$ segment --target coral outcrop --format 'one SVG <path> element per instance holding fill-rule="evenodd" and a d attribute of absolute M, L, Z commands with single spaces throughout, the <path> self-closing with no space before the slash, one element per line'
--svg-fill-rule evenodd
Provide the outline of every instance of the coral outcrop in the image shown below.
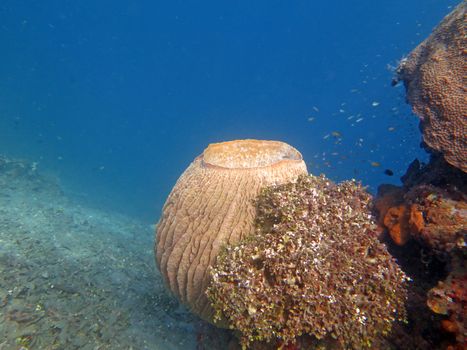
<path fill-rule="evenodd" d="M 399 245 L 403 245 L 413 238 L 433 250 L 445 252 L 449 252 L 456 248 L 463 249 L 466 245 L 465 239 L 467 224 L 467 195 L 454 185 L 435 185 L 438 181 L 433 182 L 421 176 L 419 183 L 401 187 L 382 185 L 375 201 L 375 208 L 378 213 L 380 225 L 387 230 L 393 242 Z M 428 172 L 436 166 L 432 164 L 414 171 L 421 173 Z M 459 172 L 459 177 L 464 178 L 463 174 Z"/>
<path fill-rule="evenodd" d="M 427 305 L 434 313 L 447 316 L 441 320 L 441 326 L 446 332 L 454 334 L 458 343 L 466 345 L 467 323 L 466 314 L 467 316 L 467 275 L 465 263 L 465 251 L 463 256 L 457 253 L 452 260 L 452 270 L 448 276 L 444 281 L 439 281 L 436 287 L 432 288 L 427 295 Z"/>
<path fill-rule="evenodd" d="M 208 321 L 212 321 L 213 312 L 206 297 L 205 292 L 210 280 L 208 269 L 215 261 L 221 246 L 225 244 L 234 244 L 246 235 L 251 234 L 254 230 L 255 208 L 253 202 L 262 187 L 292 181 L 301 174 L 307 174 L 307 169 L 300 153 L 294 148 L 284 142 L 253 140 L 238 140 L 209 145 L 200 156 L 196 158 L 177 181 L 164 206 L 161 218 L 157 226 L 155 250 L 157 264 L 168 287 L 175 295 L 195 313 Z"/>
<path fill-rule="evenodd" d="M 405 196 L 408 202 L 414 203 L 410 207 L 410 216 L 409 220 L 410 228 L 410 234 L 415 238 L 434 250 L 446 252 L 450 252 L 455 249 L 463 249 L 466 245 L 465 237 L 467 228 L 467 207 L 466 196 L 458 194 L 457 195 L 432 185 L 421 185 L 411 189 Z"/>
<path fill-rule="evenodd" d="M 467 51 L 466 18 L 467 2 L 464 0 L 433 30 L 432 34 L 409 54 L 399 65 L 395 82 L 402 80 L 406 88 L 408 101 L 412 106 L 414 113 L 420 117 L 420 128 L 423 134 L 423 145 L 431 154 L 430 162 L 425 165 L 416 160 L 409 167 L 406 174 L 401 179 L 404 185 L 398 188 L 386 185 L 381 186 L 375 204 L 379 225 L 398 246 L 392 247 L 391 252 L 398 256 L 404 269 L 413 279 L 409 294 L 408 308 L 411 314 L 426 315 L 427 309 L 432 312 L 428 317 L 410 318 L 410 334 L 424 341 L 429 349 L 467 349 L 467 338 L 465 315 L 467 311 L 466 298 L 467 273 L 465 268 L 467 225 L 467 132 L 466 63 Z"/>
<path fill-rule="evenodd" d="M 403 80 L 407 91 L 407 99 L 412 106 L 413 110 L 420 118 L 420 124 L 423 135 L 423 140 L 429 149 L 442 153 L 447 162 L 467 173 L 467 143 L 465 135 L 467 134 L 467 87 L 466 83 L 467 67 L 466 61 L 467 53 L 466 16 L 467 2 L 462 1 L 433 31 L 431 35 L 409 54 L 407 58 L 402 61 L 398 69 L 398 79 Z"/>
<path fill-rule="evenodd" d="M 412 296 L 409 300 L 408 307 L 413 315 L 426 314 L 427 307 L 433 312 L 430 316 L 420 319 L 412 317 L 411 327 L 419 329 L 417 336 L 425 334 L 438 334 L 436 339 L 427 339 L 430 349 L 452 347 L 449 349 L 464 349 L 467 341 L 467 330 L 465 316 L 467 309 L 466 297 L 467 275 L 465 260 L 467 253 L 466 239 L 467 235 L 467 174 L 447 163 L 441 155 L 433 155 L 429 163 L 425 165 L 415 160 L 410 166 L 406 174 L 402 177 L 403 186 L 399 187 L 388 185 L 381 186 L 374 206 L 382 229 L 386 229 L 391 240 L 399 246 L 391 251 L 398 257 L 402 267 L 407 271 L 414 281 L 409 292 Z M 415 336 L 415 332 L 411 330 L 411 335 Z M 425 320 L 432 320 L 431 324 Z M 418 260 L 412 258 L 419 256 Z"/>
<path fill-rule="evenodd" d="M 255 232 L 236 244 L 229 244 L 220 254 L 216 264 L 211 271 L 212 282 L 208 290 L 209 298 L 220 319 L 226 318 L 230 327 L 240 331 L 243 347 L 248 346 L 256 341 L 265 341 L 287 348 L 294 348 L 298 339 L 305 335 L 314 339 L 314 346 L 331 346 L 348 349 L 379 348 L 383 336 L 388 334 L 394 321 L 405 317 L 404 303 L 406 299 L 405 283 L 406 277 L 382 243 L 377 239 L 376 226 L 369 212 L 371 196 L 359 185 L 352 180 L 337 184 L 322 176 L 318 177 L 303 175 L 295 182 L 269 187 L 262 191 L 256 202 L 257 214 Z"/>

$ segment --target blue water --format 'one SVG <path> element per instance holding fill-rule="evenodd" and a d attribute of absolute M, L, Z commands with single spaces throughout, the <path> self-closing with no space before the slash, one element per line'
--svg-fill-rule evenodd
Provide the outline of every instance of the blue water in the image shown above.
<path fill-rule="evenodd" d="M 209 143 L 242 138 L 275 139 L 287 142 L 301 151 L 312 173 L 324 173 L 335 181 L 357 177 L 373 191 L 382 182 L 397 183 L 411 159 L 427 157 L 419 147 L 418 121 L 404 102 L 404 87 L 390 87 L 394 66 L 419 43 L 458 1 L 444 0 L 268 1 L 184 1 L 2 0 L 0 4 L 0 153 L 37 161 L 40 169 L 58 174 L 65 187 L 96 204 L 152 222 L 157 220 L 162 204 L 179 175 Z M 392 169 L 394 176 L 385 176 L 384 169 Z"/>

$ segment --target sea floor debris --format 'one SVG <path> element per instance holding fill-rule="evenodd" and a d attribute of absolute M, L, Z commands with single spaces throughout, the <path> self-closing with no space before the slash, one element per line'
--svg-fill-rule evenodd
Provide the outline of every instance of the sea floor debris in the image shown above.
<path fill-rule="evenodd" d="M 152 247 L 153 229 L 150 225 L 122 215 L 80 205 L 65 195 L 56 179 L 40 174 L 35 163 L 0 157 L 0 349 L 198 349 L 206 348 L 215 341 L 218 347 L 227 347 L 222 343 L 223 339 L 216 330 L 214 339 L 209 339 L 210 327 L 187 311 L 167 292 L 155 267 Z M 203 344 L 199 343 L 200 331 L 203 335 Z"/>

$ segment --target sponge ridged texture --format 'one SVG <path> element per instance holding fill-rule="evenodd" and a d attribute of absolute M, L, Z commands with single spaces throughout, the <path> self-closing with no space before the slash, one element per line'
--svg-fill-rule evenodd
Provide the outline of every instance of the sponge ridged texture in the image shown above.
<path fill-rule="evenodd" d="M 196 158 L 177 181 L 164 206 L 161 218 L 157 227 L 155 252 L 157 264 L 166 283 L 171 291 L 196 314 L 208 321 L 212 321 L 213 312 L 205 293 L 210 280 L 209 269 L 215 262 L 220 248 L 226 244 L 233 244 L 254 231 L 255 208 L 253 201 L 263 187 L 295 180 L 299 175 L 308 173 L 300 153 L 292 147 L 282 142 L 254 140 L 238 140 L 209 145 L 202 155 Z"/>

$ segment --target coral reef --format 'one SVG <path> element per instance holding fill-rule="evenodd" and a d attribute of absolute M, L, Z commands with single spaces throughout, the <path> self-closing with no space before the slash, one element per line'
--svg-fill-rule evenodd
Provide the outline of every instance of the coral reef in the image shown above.
<path fill-rule="evenodd" d="M 465 267 L 465 255 L 457 254 L 452 258 L 452 270 L 448 276 L 444 281 L 440 281 L 437 286 L 433 288 L 428 292 L 427 299 L 427 304 L 430 309 L 437 314 L 445 315 L 449 318 L 444 318 L 441 322 L 442 328 L 447 332 L 454 334 L 459 344 L 467 345 L 465 337 L 467 330 L 466 316 L 467 314 L 467 273 Z"/>
<path fill-rule="evenodd" d="M 436 339 L 431 339 L 429 349 L 440 348 L 441 344 L 451 344 L 451 349 L 464 349 L 467 339 L 465 326 L 467 274 L 465 267 L 467 223 L 467 204 L 466 200 L 467 174 L 447 163 L 441 155 L 432 155 L 430 162 L 426 166 L 415 160 L 410 166 L 406 174 L 402 177 L 403 186 L 382 185 L 379 189 L 374 208 L 382 229 L 386 229 L 389 237 L 397 246 L 390 251 L 397 256 L 403 268 L 415 282 L 411 286 L 408 308 L 414 314 L 426 314 L 427 308 L 437 315 L 436 319 L 429 315 L 423 319 L 412 318 L 411 325 L 418 329 L 418 334 L 440 333 Z M 409 257 L 419 256 L 418 261 Z M 416 273 L 417 266 L 423 273 Z M 450 334 L 454 335 L 452 339 L 448 339 Z M 427 319 L 435 322 L 426 322 Z M 412 330 L 410 334 L 416 334 Z"/>
<path fill-rule="evenodd" d="M 413 338 L 420 339 L 426 349 L 467 349 L 467 335 L 465 326 L 467 273 L 465 269 L 467 222 L 467 127 L 466 90 L 465 86 L 467 42 L 465 29 L 467 2 L 463 0 L 404 61 L 398 66 L 396 82 L 402 80 L 406 88 L 408 101 L 412 106 L 414 113 L 420 117 L 420 128 L 423 134 L 424 147 L 431 153 L 430 162 L 425 165 L 416 160 L 409 166 L 406 174 L 401 179 L 404 186 L 398 187 L 387 185 L 380 186 L 374 207 L 383 237 L 385 229 L 394 245 L 390 247 L 391 253 L 398 257 L 402 267 L 414 281 L 411 285 L 407 307 L 409 311 L 409 327 L 404 331 Z M 424 315 L 424 317 L 410 317 L 410 315 Z"/>
<path fill-rule="evenodd" d="M 450 165 L 440 156 L 432 156 L 430 162 L 425 166 L 416 161 L 410 165 L 406 174 L 402 177 L 403 186 L 399 187 L 391 185 L 381 185 L 378 190 L 378 194 L 374 202 L 374 206 L 379 223 L 382 229 L 386 229 L 394 242 L 399 245 L 405 244 L 412 237 L 429 249 L 439 252 L 448 253 L 455 249 L 465 249 L 466 245 L 467 210 L 467 175 L 463 172 Z"/>
<path fill-rule="evenodd" d="M 462 1 L 433 31 L 429 37 L 411 52 L 407 58 L 402 61 L 398 69 L 398 79 L 403 81 L 407 91 L 407 98 L 414 111 L 421 119 L 420 127 L 423 133 L 423 140 L 429 149 L 442 153 L 447 162 L 465 172 L 467 171 L 467 144 L 465 136 L 467 132 L 466 82 L 465 84 L 466 68 L 467 38 L 465 29 L 467 2 Z"/>
<path fill-rule="evenodd" d="M 426 271 L 415 278 L 412 293 L 416 299 L 425 299 L 425 305 L 413 306 L 413 312 L 424 313 L 426 306 L 439 318 L 429 317 L 435 321 L 433 325 L 424 325 L 420 333 L 436 333 L 437 327 L 454 336 L 454 340 L 446 336 L 431 344 L 431 348 L 442 346 L 451 349 L 467 349 L 467 335 L 465 326 L 467 273 L 465 267 L 467 224 L 467 143 L 466 138 L 467 128 L 466 89 L 465 84 L 466 68 L 467 38 L 465 29 L 467 2 L 463 0 L 407 58 L 402 61 L 397 72 L 397 80 L 403 80 L 407 91 L 407 99 L 414 111 L 419 117 L 425 148 L 432 153 L 429 164 L 423 166 L 417 161 L 412 162 L 402 180 L 404 186 L 387 192 L 387 187 L 381 187 L 375 207 L 381 226 L 386 228 L 392 240 L 399 245 L 406 244 L 412 237 L 416 243 L 410 252 L 402 247 L 394 250 L 396 255 L 402 252 L 422 257 L 417 265 L 424 266 Z M 414 324 L 422 325 L 422 321 L 414 320 Z M 440 269 L 448 275 L 439 276 Z M 412 262 L 404 268 L 414 268 Z M 435 284 L 427 292 L 426 286 Z M 432 265 L 433 260 L 440 262 Z"/>
<path fill-rule="evenodd" d="M 229 244 L 220 254 L 216 264 L 211 271 L 212 281 L 207 293 L 218 319 L 226 319 L 230 327 L 241 332 L 241 341 L 244 348 L 256 341 L 270 342 L 281 348 L 294 348 L 297 341 L 305 335 L 314 339 L 315 343 L 334 348 L 378 348 L 390 330 L 394 321 L 404 319 L 406 294 L 405 285 L 406 277 L 384 246 L 377 238 L 376 226 L 369 211 L 371 196 L 359 185 L 352 180 L 337 184 L 322 176 L 318 177 L 303 175 L 295 182 L 269 187 L 262 191 L 256 202 L 257 213 L 255 233 L 246 237 L 237 244 Z"/>
<path fill-rule="evenodd" d="M 446 189 L 425 183 L 421 183 L 412 187 L 399 188 L 388 191 L 384 189 L 380 190 L 375 201 L 375 207 L 378 213 L 379 221 L 382 226 L 387 229 L 392 240 L 399 245 L 405 245 L 409 239 L 414 238 L 432 249 L 448 252 L 455 248 L 462 248 L 466 246 L 465 238 L 467 223 L 467 208 L 466 195 L 460 192 Z M 386 203 L 393 203 L 392 207 Z"/>
<path fill-rule="evenodd" d="M 407 202 L 411 203 L 409 222 L 411 235 L 432 249 L 440 251 L 449 252 L 456 248 L 461 249 L 466 247 L 467 209 L 466 195 L 460 194 L 456 195 L 450 192 L 434 186 L 423 184 L 410 189 L 405 196 Z"/>
<path fill-rule="evenodd" d="M 254 231 L 254 220 L 255 210 L 253 200 L 264 186 L 283 183 L 295 179 L 298 175 L 307 173 L 306 166 L 300 153 L 294 148 L 282 142 L 253 140 L 239 140 L 209 145 L 202 155 L 198 156 L 177 181 L 164 206 L 162 215 L 157 227 L 155 251 L 157 264 L 166 283 L 172 292 L 195 313 L 208 321 L 212 321 L 213 312 L 205 294 L 210 279 L 208 268 L 214 263 L 221 246 L 227 243 L 232 244 Z"/>

